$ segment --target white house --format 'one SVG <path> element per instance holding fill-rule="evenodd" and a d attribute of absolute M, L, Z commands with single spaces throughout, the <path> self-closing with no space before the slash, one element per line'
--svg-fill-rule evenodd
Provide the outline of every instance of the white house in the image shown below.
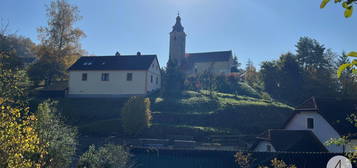
<path fill-rule="evenodd" d="M 251 151 L 258 152 L 328 152 L 327 150 L 317 137 L 309 130 L 292 130 L 274 129 L 270 129 L 259 136 L 258 135 L 256 143 L 251 147 Z"/>
<path fill-rule="evenodd" d="M 357 132 L 357 128 L 346 119 L 348 117 L 352 114 L 356 114 L 357 110 L 357 99 L 348 99 L 326 98 L 318 98 L 312 97 L 297 108 L 292 116 L 288 119 L 283 128 L 286 130 L 308 130 L 312 131 L 321 142 L 324 143 L 332 138 L 339 138 L 343 136 L 349 137 L 349 144 L 342 146 L 333 145 L 325 146 L 330 152 L 343 152 L 354 151 L 353 146 L 357 144 L 357 140 L 355 136 Z"/>
<path fill-rule="evenodd" d="M 68 97 L 118 97 L 140 95 L 145 95 L 161 88 L 161 79 L 160 66 L 156 55 L 141 55 L 139 51 L 137 55 L 123 55 L 117 54 L 114 56 L 84 56 L 79 59 L 68 69 L 69 73 L 69 80 Z"/>

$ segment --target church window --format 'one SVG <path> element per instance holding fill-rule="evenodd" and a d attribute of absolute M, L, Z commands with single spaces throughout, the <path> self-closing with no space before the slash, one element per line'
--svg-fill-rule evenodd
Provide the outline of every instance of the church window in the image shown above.
<path fill-rule="evenodd" d="M 153 76 L 151 74 L 151 80 L 150 80 L 152 84 L 153 82 Z"/>
<path fill-rule="evenodd" d="M 158 77 L 156 77 L 156 84 L 158 84 Z"/>

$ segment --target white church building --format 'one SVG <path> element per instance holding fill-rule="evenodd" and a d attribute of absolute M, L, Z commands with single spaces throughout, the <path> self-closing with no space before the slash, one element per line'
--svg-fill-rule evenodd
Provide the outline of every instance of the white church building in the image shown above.
<path fill-rule="evenodd" d="M 210 52 L 188 53 L 186 51 L 186 33 L 184 32 L 184 28 L 181 23 L 181 17 L 177 16 L 175 25 L 170 33 L 170 43 L 169 54 L 170 60 L 175 60 L 181 67 L 184 72 L 188 75 L 196 75 L 204 72 L 209 71 L 215 74 L 227 74 L 231 73 L 232 63 L 233 60 L 232 51 L 220 51 Z"/>
<path fill-rule="evenodd" d="M 114 56 L 84 56 L 79 59 L 68 69 L 69 73 L 69 80 L 68 97 L 122 97 L 140 95 L 145 95 L 160 89 L 161 87 L 161 77 L 160 66 L 156 55 L 141 55 L 138 51 L 138 55 L 123 55 L 117 54 Z"/>

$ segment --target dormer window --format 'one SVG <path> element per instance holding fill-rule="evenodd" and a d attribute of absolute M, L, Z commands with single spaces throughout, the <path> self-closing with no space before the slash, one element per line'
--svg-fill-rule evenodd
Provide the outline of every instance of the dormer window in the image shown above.
<path fill-rule="evenodd" d="M 309 129 L 313 129 L 314 127 L 314 119 L 312 118 L 307 118 L 306 123 L 307 121 L 307 128 Z"/>

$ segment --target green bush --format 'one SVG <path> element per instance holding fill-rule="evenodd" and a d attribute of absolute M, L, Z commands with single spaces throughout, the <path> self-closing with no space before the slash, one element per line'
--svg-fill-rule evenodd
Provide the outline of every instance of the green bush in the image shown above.
<path fill-rule="evenodd" d="M 88 151 L 87 151 L 81 155 L 77 165 L 78 168 L 126 168 L 131 167 L 130 162 L 130 155 L 123 146 L 115 145 L 111 144 L 107 144 L 102 147 L 99 147 L 97 150 L 94 145 L 89 146 L 89 147 Z"/>
<path fill-rule="evenodd" d="M 135 136 L 139 134 L 145 129 L 150 127 L 151 121 L 150 101 L 149 98 L 137 97 L 131 97 L 122 109 L 121 113 L 122 127 L 124 132 L 129 135 L 134 136 Z"/>
<path fill-rule="evenodd" d="M 37 128 L 42 144 L 48 144 L 47 150 L 49 154 L 45 156 L 46 165 L 45 163 L 44 167 L 52 168 L 58 168 L 69 167 L 72 162 L 74 156 L 76 151 L 76 147 L 78 143 L 77 140 L 77 132 L 76 128 L 66 125 L 63 122 L 60 115 L 59 115 L 56 107 L 58 102 L 47 100 L 42 103 L 38 105 L 36 115 L 38 119 Z"/>

